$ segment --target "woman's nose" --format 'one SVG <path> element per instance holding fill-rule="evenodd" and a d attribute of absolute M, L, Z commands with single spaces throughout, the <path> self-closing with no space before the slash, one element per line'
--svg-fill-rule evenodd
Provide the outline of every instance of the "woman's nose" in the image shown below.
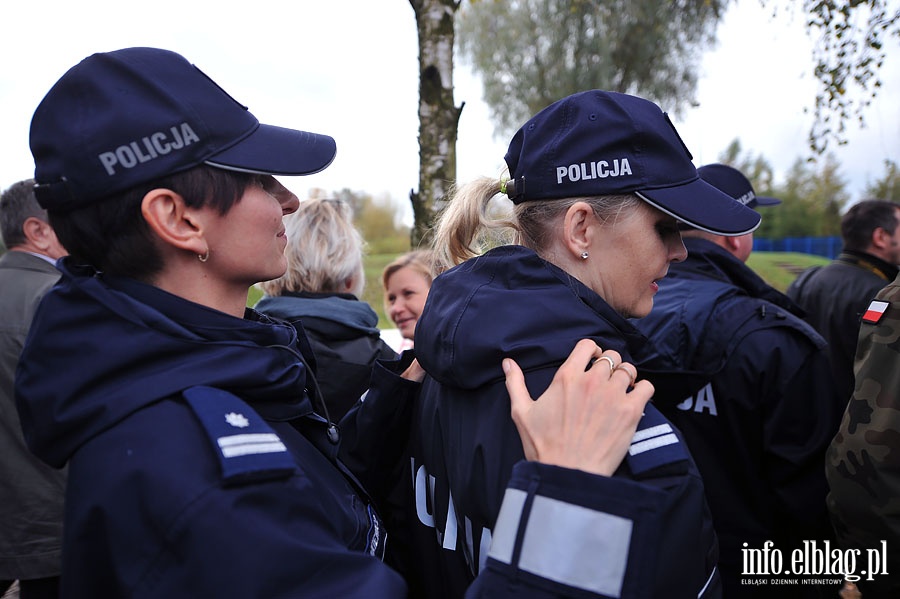
<path fill-rule="evenodd" d="M 686 248 L 680 235 L 679 234 L 677 241 L 673 242 L 673 246 L 670 250 L 670 258 L 672 262 L 682 262 L 687 258 L 688 252 Z"/>
<path fill-rule="evenodd" d="M 292 193 L 288 192 L 285 197 L 279 199 L 282 206 L 284 216 L 285 215 L 292 214 L 298 210 L 299 206 L 299 200 L 297 196 Z"/>

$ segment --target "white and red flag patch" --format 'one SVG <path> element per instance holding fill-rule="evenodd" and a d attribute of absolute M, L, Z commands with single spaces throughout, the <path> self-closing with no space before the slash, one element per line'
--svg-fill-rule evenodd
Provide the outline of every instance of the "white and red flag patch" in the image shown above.
<path fill-rule="evenodd" d="M 876 300 L 873 300 L 862 317 L 863 322 L 874 324 L 878 323 L 889 306 L 888 302 Z"/>

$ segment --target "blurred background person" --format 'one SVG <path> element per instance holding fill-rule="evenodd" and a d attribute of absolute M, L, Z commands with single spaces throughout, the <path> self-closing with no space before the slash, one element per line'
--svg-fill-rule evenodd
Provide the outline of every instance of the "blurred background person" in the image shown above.
<path fill-rule="evenodd" d="M 46 211 L 41 208 L 34 195 L 34 179 L 28 179 L 12 185 L 0 195 L 0 233 L 8 251 L 0 257 L 0 311 L 3 315 L 0 325 L 0 453 L 3 457 L 0 461 L 0 596 L 18 579 L 20 597 L 24 599 L 57 597 L 59 583 L 66 474 L 64 469 L 55 469 L 42 462 L 26 446 L 14 398 L 14 375 L 36 309 L 43 296 L 62 275 L 55 265 L 56 260 L 67 254 L 49 223 Z"/>
<path fill-rule="evenodd" d="M 865 200 L 851 206 L 841 219 L 842 250 L 836 259 L 826 266 L 809 268 L 799 275 L 786 290 L 787 295 L 796 302 L 806 313 L 805 319 L 825 338 L 838 392 L 844 401 L 848 401 L 854 389 L 853 369 L 861 318 L 870 302 L 876 294 L 897 276 L 900 260 L 900 204 L 881 200 Z"/>
<path fill-rule="evenodd" d="M 742 548 L 760 549 L 767 540 L 786 555 L 810 541 L 834 539 L 825 504 L 827 488 L 822 466 L 826 450 L 837 429 L 844 400 L 836 394 L 824 340 L 798 315 L 803 313 L 789 298 L 769 285 L 745 265 L 753 247 L 753 233 L 727 237 L 684 225 L 681 232 L 688 255 L 685 261 L 671 264 L 649 315 L 632 323 L 649 338 L 657 353 L 638 363 L 642 373 L 656 386 L 654 405 L 680 429 L 701 473 L 720 544 L 719 563 L 726 598 L 773 597 L 818 597 L 821 586 L 776 587 L 741 584 L 745 576 Z M 778 199 L 756 196 L 749 180 L 738 170 L 722 163 L 699 167 L 700 177 L 750 208 L 780 204 Z"/>
<path fill-rule="evenodd" d="M 434 262 L 432 253 L 428 250 L 415 250 L 400 256 L 385 267 L 382 274 L 385 310 L 389 317 L 397 327 L 403 339 L 400 349 L 407 349 L 413 346 L 416 325 L 424 307 L 434 276 Z"/>
<path fill-rule="evenodd" d="M 337 422 L 367 390 L 372 369 L 376 359 L 394 359 L 398 356 L 380 336 L 377 314 L 370 305 L 360 300 L 365 284 L 363 264 L 364 241 L 352 222 L 352 209 L 348 203 L 332 199 L 312 199 L 300 203 L 298 210 L 284 219 L 288 243 L 286 247 L 287 271 L 281 278 L 257 284 L 267 294 L 255 305 L 255 309 L 274 317 L 290 322 L 311 345 L 317 381 L 332 418 Z"/>

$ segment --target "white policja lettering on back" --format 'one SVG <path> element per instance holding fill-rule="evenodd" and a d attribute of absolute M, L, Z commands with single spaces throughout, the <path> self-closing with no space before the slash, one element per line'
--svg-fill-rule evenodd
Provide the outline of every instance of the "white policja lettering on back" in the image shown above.
<path fill-rule="evenodd" d="M 460 528 L 457 518 L 457 510 L 453 502 L 452 494 L 447 491 L 447 510 L 443 529 L 436 523 L 434 511 L 436 478 L 428 473 L 423 465 L 417 466 L 415 457 L 411 457 L 412 482 L 416 500 L 416 510 L 419 521 L 425 526 L 436 529 L 438 543 L 442 548 L 451 551 L 459 550 L 461 544 L 466 562 L 473 575 L 477 575 L 484 566 L 491 544 L 492 534 L 490 529 L 482 527 L 480 532 L 474 529 L 472 522 L 467 516 L 462 516 L 463 526 Z M 462 543 L 457 542 L 462 534 Z"/>
<path fill-rule="evenodd" d="M 168 132 L 156 132 L 137 140 L 121 146 L 112 151 L 104 152 L 97 156 L 109 175 L 115 175 L 117 166 L 129 169 L 141 163 L 145 163 L 158 157 L 200 141 L 200 139 L 187 122 L 171 127 Z"/>

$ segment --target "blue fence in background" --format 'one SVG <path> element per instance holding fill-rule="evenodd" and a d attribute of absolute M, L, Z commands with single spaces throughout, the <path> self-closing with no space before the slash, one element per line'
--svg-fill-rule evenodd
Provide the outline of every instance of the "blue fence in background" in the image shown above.
<path fill-rule="evenodd" d="M 843 243 L 838 235 L 830 237 L 792 237 L 780 239 L 753 238 L 753 251 L 794 252 L 818 255 L 833 259 L 839 254 Z"/>

